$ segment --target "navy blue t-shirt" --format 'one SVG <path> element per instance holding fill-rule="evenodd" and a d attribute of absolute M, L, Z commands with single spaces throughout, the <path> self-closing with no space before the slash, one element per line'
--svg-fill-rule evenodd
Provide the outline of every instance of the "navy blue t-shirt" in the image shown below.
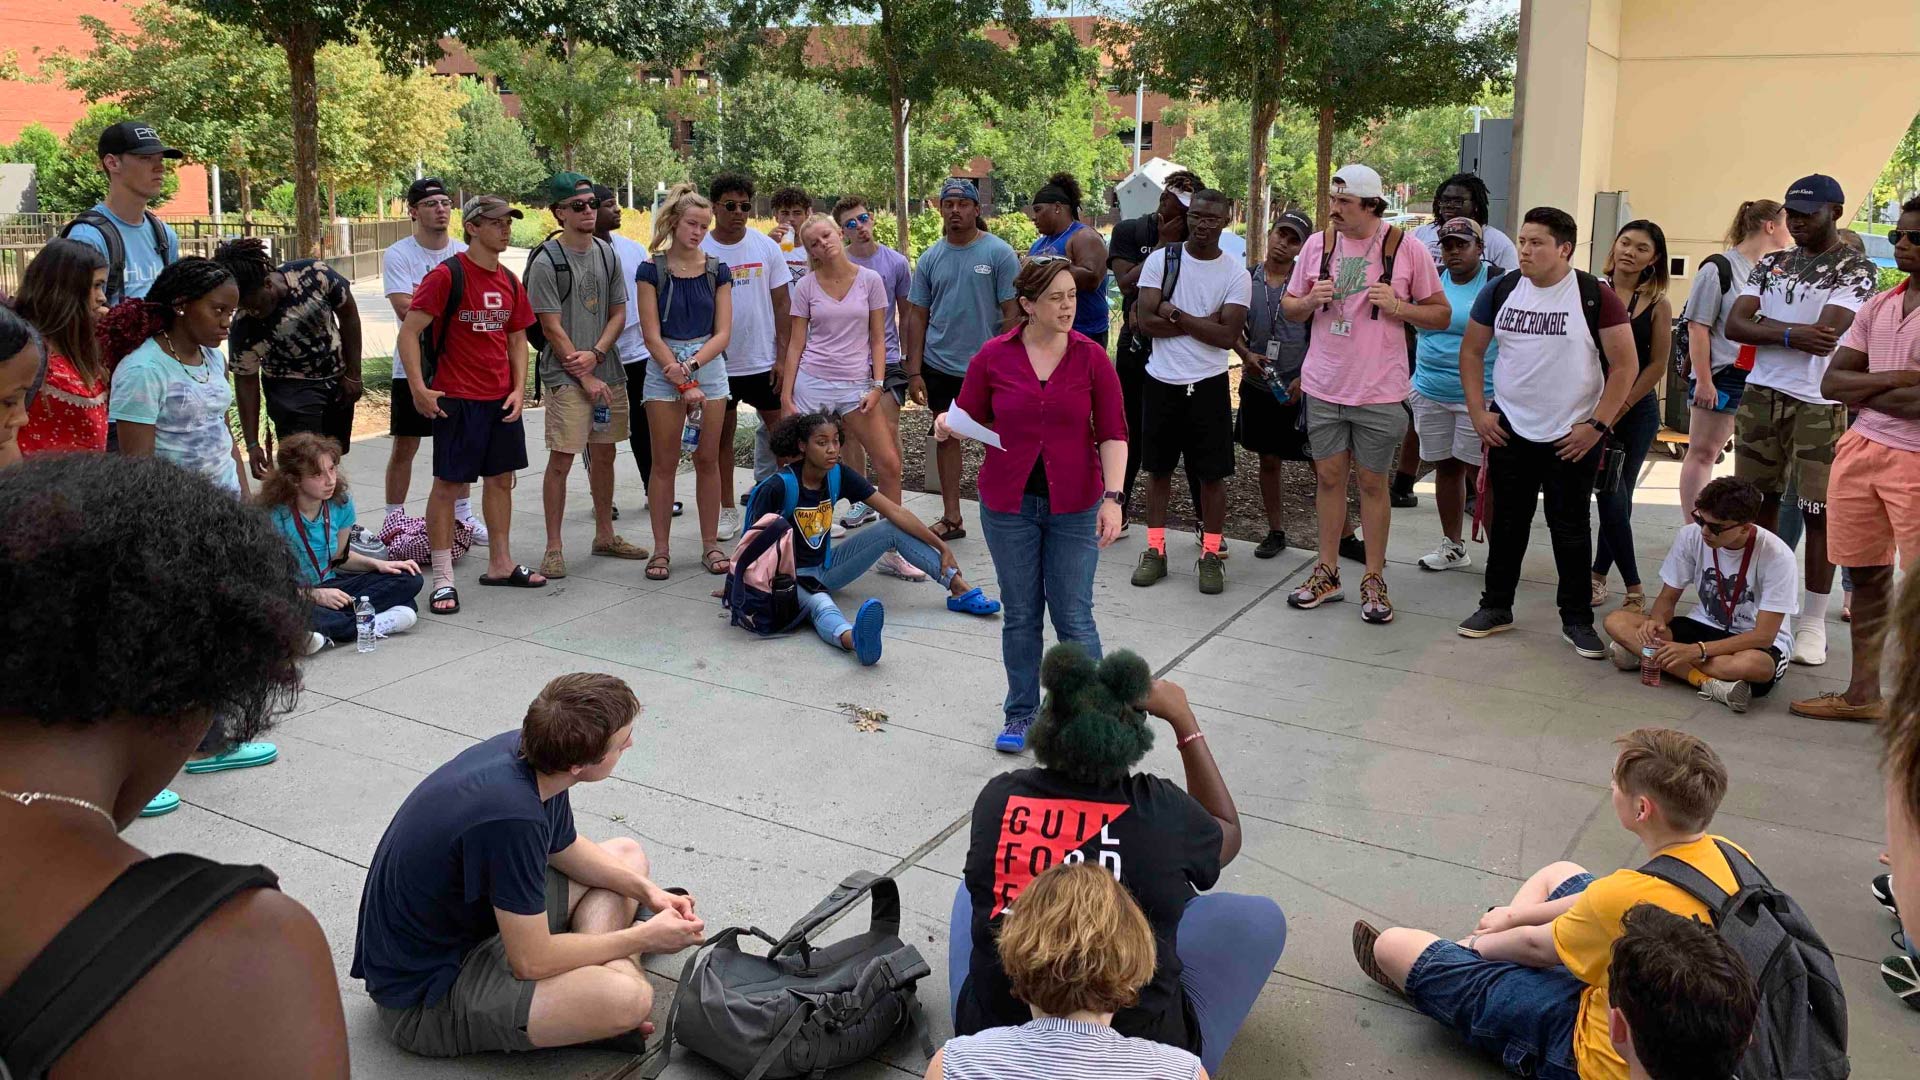
<path fill-rule="evenodd" d="M 377 847 L 362 896 L 351 976 L 364 980 L 370 997 L 381 1006 L 399 1009 L 438 1002 L 451 989 L 467 952 L 499 932 L 493 908 L 524 915 L 544 915 L 547 856 L 569 847 L 577 837 L 567 792 L 541 803 L 533 768 L 518 756 L 520 733 L 512 730 L 468 748 L 424 779 L 403 802 Z"/>
<path fill-rule="evenodd" d="M 827 560 L 835 509 L 825 483 L 819 488 L 809 488 L 802 482 L 797 485 L 798 498 L 795 510 L 791 517 L 795 533 L 794 552 L 796 571 L 819 569 Z M 779 515 L 783 509 L 784 487 L 779 473 L 753 488 L 745 517 L 749 525 L 767 514 Z M 839 497 L 851 503 L 864 502 L 878 490 L 861 474 L 836 464 L 834 468 L 840 470 Z M 796 465 L 785 471 L 798 471 Z"/>
<path fill-rule="evenodd" d="M 677 340 L 695 340 L 710 336 L 715 331 L 716 291 L 719 286 L 731 284 L 731 273 L 726 263 L 720 262 L 714 284 L 710 285 L 704 273 L 692 278 L 673 276 L 672 291 L 666 296 L 668 306 L 661 321 L 662 338 Z M 662 288 L 659 262 L 650 261 L 638 265 L 635 280 L 656 287 L 656 305 Z"/>

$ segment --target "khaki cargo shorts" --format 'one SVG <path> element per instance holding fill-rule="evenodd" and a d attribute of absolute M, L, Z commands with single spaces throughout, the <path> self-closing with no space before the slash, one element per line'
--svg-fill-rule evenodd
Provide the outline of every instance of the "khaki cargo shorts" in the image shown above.
<path fill-rule="evenodd" d="M 1848 424 L 1845 406 L 1808 403 L 1776 389 L 1749 384 L 1736 415 L 1735 473 L 1739 478 L 1751 482 L 1765 494 L 1781 495 L 1791 483 L 1796 490 L 1799 507 L 1818 512 L 1824 510 L 1836 447 Z"/>

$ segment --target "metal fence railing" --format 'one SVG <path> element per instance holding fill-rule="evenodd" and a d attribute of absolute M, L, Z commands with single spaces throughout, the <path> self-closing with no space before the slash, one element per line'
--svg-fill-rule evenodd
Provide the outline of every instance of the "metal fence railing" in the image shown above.
<path fill-rule="evenodd" d="M 349 221 L 326 228 L 323 233 L 324 258 L 336 269 L 351 280 L 378 275 L 383 250 L 411 232 L 411 222 L 405 219 Z M 211 256 L 220 241 L 239 236 L 261 236 L 270 240 L 275 258 L 284 261 L 299 257 L 293 249 L 294 226 L 276 222 L 243 223 L 235 216 L 217 222 L 209 218 L 161 216 L 179 234 L 181 255 Z M 22 273 L 34 256 L 73 216 L 65 214 L 28 213 L 0 215 L 0 291 L 10 296 L 18 291 Z"/>

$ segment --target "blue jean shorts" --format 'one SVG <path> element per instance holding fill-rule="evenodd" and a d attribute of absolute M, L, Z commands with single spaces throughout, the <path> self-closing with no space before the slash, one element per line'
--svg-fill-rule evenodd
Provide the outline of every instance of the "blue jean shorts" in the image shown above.
<path fill-rule="evenodd" d="M 1721 403 L 1709 412 L 1732 414 L 1737 412 L 1743 398 L 1749 372 L 1730 366 L 1723 369 L 1715 370 L 1712 374 L 1715 388 L 1722 397 Z M 1689 402 L 1697 381 L 1690 371 L 1687 378 Z"/>
<path fill-rule="evenodd" d="M 1510 1074 L 1542 1080 L 1580 1080 L 1572 1046 L 1585 984 L 1562 966 L 1540 969 L 1502 961 L 1489 961 L 1457 944 L 1442 940 L 1430 945 L 1415 962 L 1406 981 L 1406 996 L 1421 1012 L 1451 1028 L 1473 1046 L 1499 1060 Z M 1557 899 L 1582 891 L 1594 880 L 1591 874 L 1576 874 L 1558 887 L 1548 899 Z"/>
<path fill-rule="evenodd" d="M 731 395 L 724 354 L 705 362 L 693 375 L 706 399 L 710 401 L 726 401 Z M 643 387 L 643 401 L 682 401 L 679 392 L 667 378 L 660 364 L 650 357 L 646 363 Z M 682 364 L 695 355 L 707 339 L 680 340 L 668 338 L 664 342 Z"/>

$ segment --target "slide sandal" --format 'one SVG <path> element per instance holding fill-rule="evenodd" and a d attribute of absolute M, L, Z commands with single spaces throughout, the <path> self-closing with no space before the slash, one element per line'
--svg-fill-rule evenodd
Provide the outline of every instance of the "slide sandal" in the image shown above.
<path fill-rule="evenodd" d="M 143 818 L 147 818 L 161 816 L 177 810 L 181 804 L 180 796 L 171 789 L 163 789 L 154 796 L 138 815 Z"/>
<path fill-rule="evenodd" d="M 262 766 L 277 760 L 277 748 L 275 744 L 262 742 L 245 742 L 236 744 L 223 753 L 204 759 L 187 761 L 185 771 L 191 774 L 209 773 Z"/>
<path fill-rule="evenodd" d="M 882 649 L 882 631 L 884 623 L 884 607 L 878 598 L 870 598 L 863 602 L 856 615 L 852 631 L 854 651 L 862 666 L 872 666 L 880 660 Z"/>
<path fill-rule="evenodd" d="M 726 575 L 731 568 L 731 561 L 720 547 L 714 547 L 708 549 L 703 556 L 702 561 L 707 572 L 714 575 Z"/>
<path fill-rule="evenodd" d="M 950 541 L 965 538 L 967 534 L 963 520 L 949 519 L 943 516 L 929 529 L 934 535 L 943 541 Z"/>
<path fill-rule="evenodd" d="M 436 588 L 430 596 L 430 611 L 435 614 L 442 615 L 458 614 L 461 608 L 457 590 L 454 586 L 448 585 Z M 451 602 L 451 607 L 439 607 L 440 604 Z"/>
<path fill-rule="evenodd" d="M 1000 603 L 985 596 L 980 588 L 976 587 L 958 596 L 949 596 L 946 602 L 949 610 L 980 616 L 993 615 L 1001 610 Z"/>
<path fill-rule="evenodd" d="M 482 575 L 477 579 L 480 585 L 489 586 L 523 588 L 544 588 L 548 582 L 544 579 L 538 582 L 531 581 L 536 572 L 523 565 L 516 565 L 510 573 L 503 577 L 493 577 Z"/>
<path fill-rule="evenodd" d="M 659 581 L 669 580 L 670 574 L 670 556 L 666 553 L 659 553 L 649 559 L 645 568 L 645 577 L 650 580 Z"/>

